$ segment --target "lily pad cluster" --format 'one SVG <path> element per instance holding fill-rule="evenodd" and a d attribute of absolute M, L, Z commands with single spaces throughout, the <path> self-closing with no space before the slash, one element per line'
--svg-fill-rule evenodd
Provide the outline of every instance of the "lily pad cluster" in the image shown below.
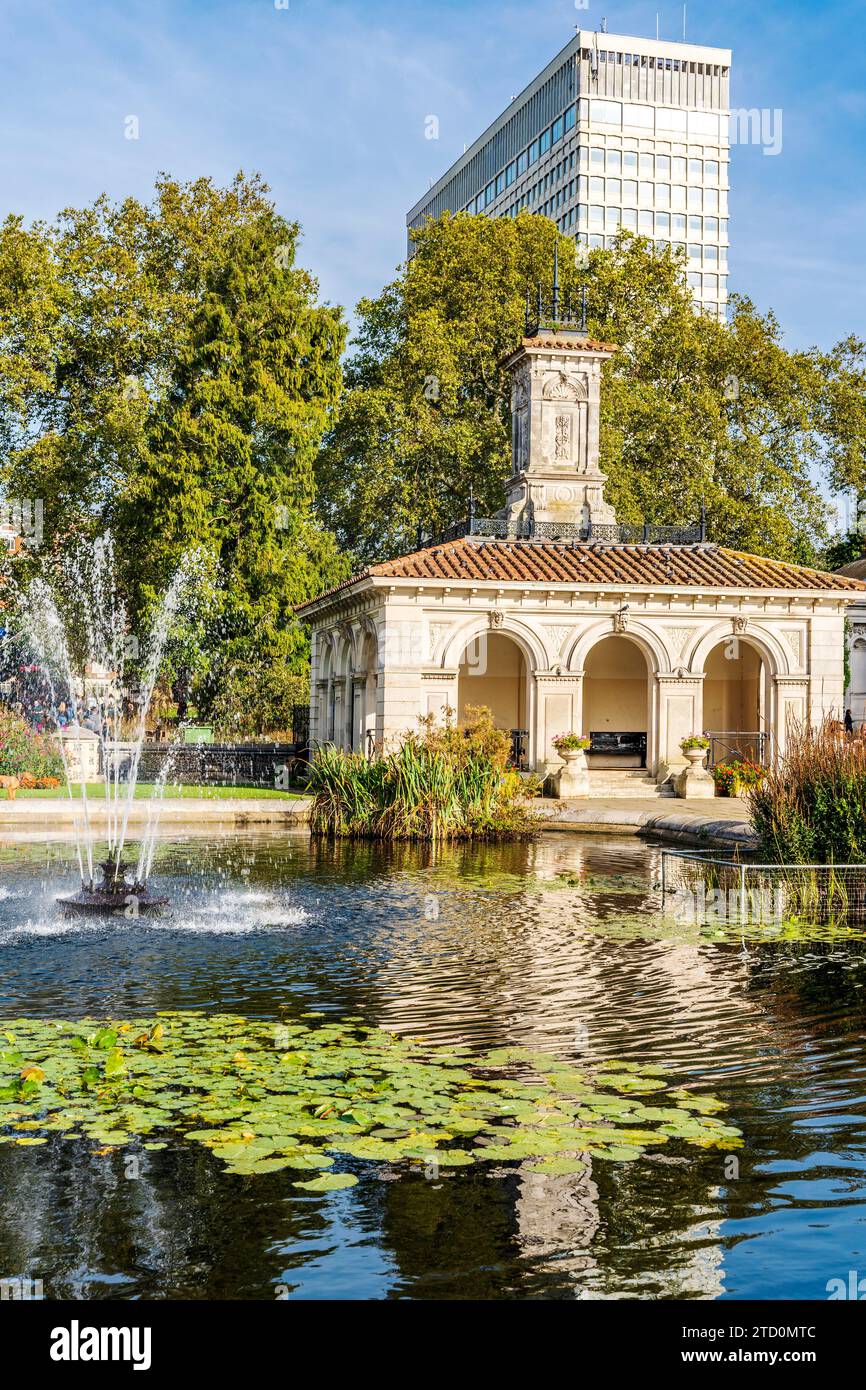
<path fill-rule="evenodd" d="M 92 1141 L 100 1152 L 140 1142 L 145 1149 L 160 1149 L 177 1137 L 207 1147 L 232 1173 L 248 1175 L 293 1170 L 296 1186 L 320 1192 L 353 1185 L 358 1179 L 348 1171 L 330 1172 L 339 1158 L 388 1163 L 409 1161 L 442 1168 L 519 1162 L 539 1172 L 581 1172 L 587 1157 L 626 1162 L 675 1139 L 702 1148 L 738 1146 L 740 1131 L 718 1118 L 720 1100 L 669 1084 L 661 1067 L 611 1061 L 594 1074 L 554 1056 L 511 1046 L 480 1055 L 365 1026 L 358 1017 L 332 1021 L 315 1014 L 284 1024 L 192 1012 L 162 1012 L 150 1019 L 77 1022 L 23 1019 L 0 1023 L 0 1143 L 37 1146 L 54 1137 Z"/>

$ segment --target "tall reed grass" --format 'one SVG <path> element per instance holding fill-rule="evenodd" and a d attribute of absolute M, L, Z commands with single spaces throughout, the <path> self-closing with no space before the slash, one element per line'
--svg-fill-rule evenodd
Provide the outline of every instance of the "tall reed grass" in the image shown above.
<path fill-rule="evenodd" d="M 789 729 L 784 759 L 760 783 L 745 794 L 762 853 L 766 860 L 791 864 L 866 864 L 866 741 L 846 737 L 838 722 L 829 719 L 818 729 L 800 725 Z"/>
<path fill-rule="evenodd" d="M 508 766 L 510 742 L 505 732 L 495 729 L 489 709 L 467 709 L 467 725 L 458 729 L 449 713 L 443 726 L 435 726 L 432 720 L 422 720 L 420 732 L 408 734 L 397 748 L 373 759 L 327 746 L 318 750 L 312 763 L 308 788 L 312 795 L 311 828 L 317 835 L 365 837 L 387 840 L 428 840 L 513 837 L 529 834 L 534 821 L 520 803 L 524 787 L 518 774 Z"/>

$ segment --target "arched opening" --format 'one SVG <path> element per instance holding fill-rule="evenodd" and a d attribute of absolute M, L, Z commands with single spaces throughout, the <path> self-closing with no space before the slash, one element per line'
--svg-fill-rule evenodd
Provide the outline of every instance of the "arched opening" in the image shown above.
<path fill-rule="evenodd" d="M 650 725 L 650 670 L 646 656 L 639 645 L 625 636 L 614 635 L 601 639 L 589 652 L 585 662 L 583 693 L 583 732 L 593 739 L 587 759 L 590 768 L 608 767 L 631 768 L 646 766 L 648 732 Z"/>
<path fill-rule="evenodd" d="M 354 750 L 370 755 L 375 744 L 377 713 L 377 676 L 378 646 L 375 635 L 369 631 L 364 634 L 361 644 L 359 665 L 355 673 L 353 698 L 354 702 L 353 733 L 352 744 Z"/>
<path fill-rule="evenodd" d="M 512 739 L 513 762 L 522 767 L 528 766 L 529 713 L 528 666 L 522 649 L 513 639 L 502 633 L 486 632 L 473 639 L 465 649 L 459 666 L 457 686 L 458 724 L 464 723 L 467 707 L 486 707 L 490 709 L 496 727 L 507 731 Z"/>
<path fill-rule="evenodd" d="M 704 664 L 703 709 L 704 731 L 711 740 L 710 766 L 735 758 L 764 762 L 769 754 L 766 717 L 769 673 L 759 651 L 741 637 L 734 636 L 724 639 L 711 650 Z"/>
<path fill-rule="evenodd" d="M 850 707 L 856 728 L 860 728 L 866 718 L 866 640 L 859 637 L 852 642 L 850 654 L 850 681 L 846 696 L 846 707 Z"/>

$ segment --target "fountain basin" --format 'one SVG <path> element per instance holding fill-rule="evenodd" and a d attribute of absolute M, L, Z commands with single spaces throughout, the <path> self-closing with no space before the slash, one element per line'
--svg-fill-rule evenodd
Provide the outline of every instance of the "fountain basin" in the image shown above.
<path fill-rule="evenodd" d="M 78 892 L 68 897 L 60 897 L 56 900 L 66 915 L 122 915 L 133 918 L 139 915 L 157 913 L 169 905 L 169 898 L 162 896 L 155 896 L 150 893 L 146 884 L 134 879 L 130 881 L 127 877 L 127 863 L 110 855 L 100 866 L 102 877 L 98 884 L 93 881 L 83 882 Z"/>

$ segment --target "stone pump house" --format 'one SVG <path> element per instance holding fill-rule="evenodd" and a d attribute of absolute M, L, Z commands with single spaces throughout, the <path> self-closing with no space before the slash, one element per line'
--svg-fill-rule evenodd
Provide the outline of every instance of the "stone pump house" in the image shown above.
<path fill-rule="evenodd" d="M 393 742 L 425 716 L 451 709 L 461 721 L 467 706 L 489 706 L 497 725 L 510 733 L 516 765 L 545 776 L 563 767 L 552 739 L 573 730 L 592 739 L 587 758 L 590 794 L 668 794 L 686 763 L 680 740 L 695 733 L 710 736 L 709 766 L 737 754 L 769 762 L 783 755 L 789 723 L 842 717 L 845 608 L 866 591 L 862 581 L 729 550 L 707 541 L 702 526 L 622 527 L 604 497 L 605 477 L 599 466 L 599 402 L 602 366 L 616 350 L 557 314 L 532 326 L 508 361 L 513 377 L 512 470 L 502 511 L 492 518 L 473 517 L 411 554 L 371 566 L 298 610 L 312 629 L 311 742 L 368 752 Z"/>

